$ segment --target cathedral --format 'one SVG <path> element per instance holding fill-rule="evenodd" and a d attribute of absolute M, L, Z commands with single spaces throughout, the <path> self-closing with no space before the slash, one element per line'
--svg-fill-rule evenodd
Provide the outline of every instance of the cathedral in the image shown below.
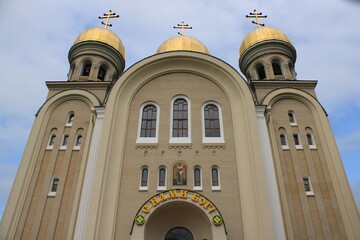
<path fill-rule="evenodd" d="M 49 92 L 45 101 L 37 113 L 0 226 L 0 240 L 50 239 L 103 240 L 228 240 L 334 239 L 355 240 L 360 238 L 360 225 L 359 216 L 325 110 L 317 98 L 315 90 L 318 81 L 300 80 L 296 78 L 296 49 L 287 35 L 280 29 L 260 24 L 261 14 L 254 11 L 249 16 L 255 18 L 256 29 L 247 34 L 239 45 L 239 71 L 210 53 L 207 47 L 199 40 L 184 34 L 187 24 L 182 23 L 174 27 L 182 29 L 179 35 L 164 41 L 152 55 L 140 60 L 125 70 L 125 48 L 118 35 L 109 29 L 109 19 L 117 16 L 110 11 L 100 18 L 106 19 L 104 28 L 96 27 L 85 30 L 76 38 L 68 53 L 69 69 L 66 81 L 46 81 Z"/>

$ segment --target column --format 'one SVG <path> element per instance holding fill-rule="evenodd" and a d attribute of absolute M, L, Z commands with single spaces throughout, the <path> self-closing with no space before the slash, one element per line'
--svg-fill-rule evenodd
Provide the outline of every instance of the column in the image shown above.
<path fill-rule="evenodd" d="M 93 184 L 96 162 L 99 150 L 100 143 L 100 139 L 103 125 L 103 120 L 105 111 L 105 107 L 96 107 L 96 118 L 93 133 L 91 140 L 89 156 L 88 157 L 85 175 L 83 184 L 78 213 L 75 230 L 74 239 L 79 240 L 84 239 L 85 233 L 85 227 L 86 225 L 88 212 L 90 207 L 89 204 Z"/>
<path fill-rule="evenodd" d="M 265 113 L 266 106 L 256 106 L 256 113 L 257 121 L 259 132 L 264 164 L 266 177 L 266 181 L 268 186 L 268 194 L 270 202 L 270 210 L 272 219 L 274 234 L 275 234 L 274 239 L 280 240 L 282 239 L 286 239 L 284 223 L 281 210 L 279 194 L 278 190 L 276 177 L 274 163 L 272 155 L 271 147 L 264 113 Z"/>

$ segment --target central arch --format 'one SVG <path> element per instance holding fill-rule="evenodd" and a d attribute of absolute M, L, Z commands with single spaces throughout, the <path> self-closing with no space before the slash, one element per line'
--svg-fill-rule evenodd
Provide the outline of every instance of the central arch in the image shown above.
<path fill-rule="evenodd" d="M 195 205 L 187 202 L 181 201 L 176 201 L 167 203 L 161 206 L 154 211 L 149 218 L 145 226 L 144 236 L 146 240 L 158 239 L 165 240 L 171 231 L 175 229 L 186 229 L 190 233 L 192 238 L 185 238 L 182 240 L 198 239 L 202 239 L 213 240 L 211 223 L 205 212 L 200 209 Z"/>

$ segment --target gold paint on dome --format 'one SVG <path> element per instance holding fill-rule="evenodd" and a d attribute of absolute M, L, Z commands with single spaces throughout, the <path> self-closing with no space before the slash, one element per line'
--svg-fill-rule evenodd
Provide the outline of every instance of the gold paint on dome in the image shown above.
<path fill-rule="evenodd" d="M 96 41 L 105 43 L 111 46 L 117 50 L 124 58 L 125 54 L 125 51 L 124 46 L 121 41 L 119 37 L 112 31 L 105 28 L 95 27 L 86 30 L 81 33 L 77 38 L 74 43 L 74 45 L 81 42 L 88 41 Z"/>
<path fill-rule="evenodd" d="M 249 33 L 244 39 L 240 47 L 240 56 L 242 56 L 245 51 L 257 43 L 269 40 L 278 40 L 286 42 L 290 44 L 292 44 L 290 40 L 286 35 L 284 32 L 279 29 L 272 27 L 266 26 L 264 27 L 258 28 Z"/>
<path fill-rule="evenodd" d="M 156 53 L 160 53 L 164 52 L 181 50 L 185 50 L 210 54 L 209 50 L 207 48 L 203 43 L 196 39 L 195 38 L 184 35 L 180 35 L 169 39 L 162 43 L 158 49 L 157 49 Z"/>

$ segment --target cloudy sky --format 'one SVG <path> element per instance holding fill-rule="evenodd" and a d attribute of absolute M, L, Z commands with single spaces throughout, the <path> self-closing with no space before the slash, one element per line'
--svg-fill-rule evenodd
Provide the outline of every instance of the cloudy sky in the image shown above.
<path fill-rule="evenodd" d="M 46 98 L 47 92 L 45 81 L 58 80 L 65 80 L 69 67 L 67 56 L 69 50 L 77 36 L 85 29 L 101 25 L 97 17 L 111 9 L 121 16 L 113 21 L 112 30 L 120 36 L 126 48 L 126 68 L 140 60 L 155 53 L 158 46 L 168 38 L 175 36 L 178 32 L 171 27 L 183 21 L 194 28 L 186 33 L 200 40 L 208 47 L 212 55 L 224 60 L 238 70 L 238 50 L 243 38 L 257 26 L 244 16 L 255 9 L 269 16 L 262 21 L 267 25 L 282 29 L 288 36 L 297 50 L 298 57 L 296 67 L 298 80 L 319 80 L 317 91 L 318 97 L 328 114 L 351 186 L 358 205 L 360 206 L 360 80 L 359 74 L 360 52 L 360 0 L 304 0 L 300 1 L 278 0 L 186 0 L 179 1 L 159 0 L 106 1 L 77 0 L 0 0 L 0 168 L 0 219 L 4 209 L 27 139 L 35 114 Z"/>

